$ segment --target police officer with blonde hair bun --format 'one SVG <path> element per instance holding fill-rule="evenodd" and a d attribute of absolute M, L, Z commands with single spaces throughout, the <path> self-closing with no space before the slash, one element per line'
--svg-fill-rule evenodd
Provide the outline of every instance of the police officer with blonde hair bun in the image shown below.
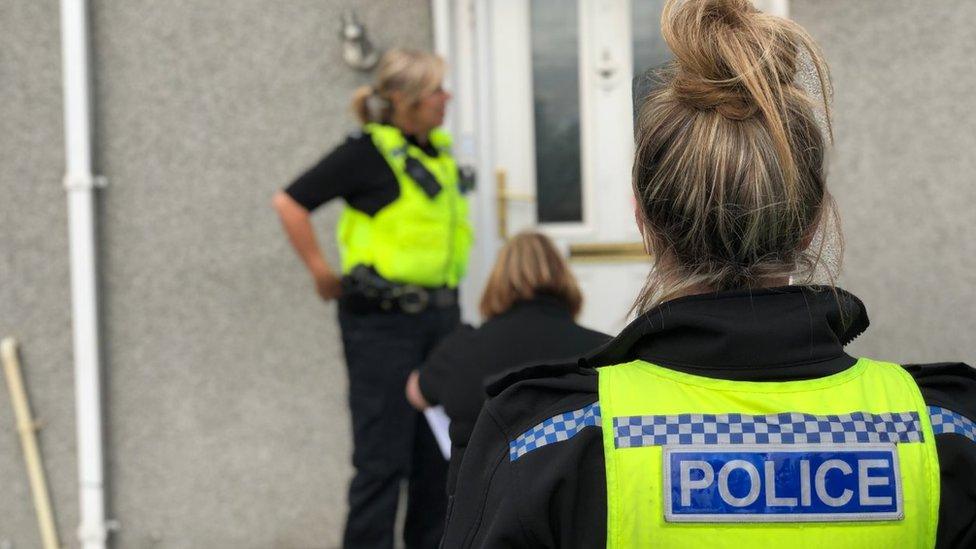
<path fill-rule="evenodd" d="M 524 369 L 492 385 L 462 462 L 443 544 L 444 548 L 885 548 L 976 547 L 976 374 L 964 363 L 905 365 L 848 355 L 843 348 L 869 327 L 865 306 L 857 297 L 836 287 L 814 285 L 809 281 L 823 254 L 813 235 L 836 214 L 826 184 L 827 137 L 817 121 L 827 109 L 796 82 L 799 63 L 812 63 L 828 91 L 826 65 L 811 38 L 795 23 L 756 11 L 749 0 L 667 0 L 661 30 L 675 58 L 648 96 L 639 98 L 633 180 L 637 221 L 655 263 L 637 303 L 638 317 L 605 347 L 579 360 Z"/>
<path fill-rule="evenodd" d="M 348 548 L 392 548 L 401 478 L 409 481 L 404 538 L 407 548 L 436 548 L 442 532 L 445 509 L 446 464 L 425 421 L 406 401 L 402 389 L 410 372 L 419 366 L 436 343 L 460 323 L 457 288 L 464 275 L 472 237 L 464 191 L 466 186 L 452 155 L 450 136 L 440 128 L 450 94 L 443 89 L 444 63 L 439 57 L 425 52 L 395 49 L 383 55 L 373 84 L 356 90 L 351 107 L 363 125 L 361 132 L 353 135 L 275 196 L 274 203 L 293 247 L 306 265 L 320 298 L 339 301 L 339 319 L 349 378 L 349 401 L 353 426 L 355 475 L 349 489 L 349 510 L 342 544 Z M 335 233 L 341 256 L 341 269 L 337 272 L 324 258 L 309 221 L 309 212 L 337 197 L 346 201 Z"/>

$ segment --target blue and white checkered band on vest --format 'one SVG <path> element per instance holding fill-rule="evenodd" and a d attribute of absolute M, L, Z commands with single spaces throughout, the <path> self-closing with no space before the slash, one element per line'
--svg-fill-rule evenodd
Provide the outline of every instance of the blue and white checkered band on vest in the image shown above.
<path fill-rule="evenodd" d="M 924 439 L 917 412 L 904 412 L 873 414 L 862 412 L 854 413 L 822 416 L 798 413 L 784 413 L 764 415 L 730 414 L 685 414 L 619 417 L 613 418 L 614 442 L 617 448 L 653 446 L 701 444 L 773 444 L 919 442 Z"/>
<path fill-rule="evenodd" d="M 924 439 L 916 412 L 880 414 L 857 413 L 819 416 L 798 413 L 761 415 L 725 414 L 688 414 L 648 416 L 634 416 L 614 418 L 614 443 L 617 448 L 652 446 L 702 444 L 738 444 L 920 442 Z M 550 444 L 571 439 L 585 427 L 601 427 L 602 422 L 599 401 L 582 408 L 558 414 L 539 423 L 521 434 L 509 444 L 510 460 L 514 461 L 527 453 Z M 976 442 L 976 423 L 953 411 L 931 405 L 928 410 L 934 434 L 955 433 Z"/>

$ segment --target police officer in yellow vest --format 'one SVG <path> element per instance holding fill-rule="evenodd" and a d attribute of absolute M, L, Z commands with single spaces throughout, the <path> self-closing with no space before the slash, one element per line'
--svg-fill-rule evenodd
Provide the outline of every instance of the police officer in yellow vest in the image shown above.
<path fill-rule="evenodd" d="M 854 295 L 830 286 L 790 285 L 790 277 L 808 280 L 822 253 L 812 236 L 836 213 L 826 186 L 824 164 L 828 140 L 815 115 L 813 98 L 795 82 L 800 53 L 826 78 L 825 64 L 805 31 L 793 23 L 756 12 L 748 0 L 668 0 L 662 18 L 663 35 L 674 54 L 674 63 L 656 79 L 657 88 L 641 99 L 633 177 L 637 221 L 655 265 L 636 306 L 637 319 L 601 350 L 572 364 L 533 366 L 494 382 L 461 465 L 444 539 L 444 548 L 782 548 L 976 547 L 976 375 L 964 363 L 911 366 L 849 356 L 843 348 L 869 326 L 864 305 Z"/>
<path fill-rule="evenodd" d="M 349 401 L 353 425 L 355 474 L 349 489 L 349 510 L 342 544 L 348 548 L 392 548 L 401 478 L 409 480 L 404 541 L 408 548 L 435 548 L 442 534 L 445 511 L 446 465 L 424 420 L 405 400 L 403 388 L 410 372 L 418 367 L 435 344 L 460 323 L 457 288 L 464 275 L 472 236 L 464 193 L 466 184 L 452 156 L 450 136 L 440 129 L 449 95 L 442 87 L 443 63 L 437 56 L 417 51 L 391 50 L 381 59 L 375 84 L 356 91 L 352 108 L 363 122 L 362 133 L 356 133 L 276 196 L 274 202 L 292 244 L 310 271 L 317 291 L 324 300 L 339 299 L 339 319 L 349 378 Z M 309 211 L 338 196 L 346 201 L 335 232 L 341 256 L 341 277 L 326 263 L 309 222 Z"/>

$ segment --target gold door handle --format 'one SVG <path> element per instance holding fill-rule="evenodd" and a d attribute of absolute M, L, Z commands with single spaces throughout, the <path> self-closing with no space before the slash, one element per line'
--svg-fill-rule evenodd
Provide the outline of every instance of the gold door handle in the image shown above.
<path fill-rule="evenodd" d="M 536 200 L 535 196 L 522 193 L 512 193 L 507 190 L 507 173 L 505 169 L 500 168 L 496 170 L 496 212 L 499 238 L 503 241 L 507 241 L 509 237 L 508 232 L 508 205 L 509 201 L 516 201 L 533 202 Z"/>

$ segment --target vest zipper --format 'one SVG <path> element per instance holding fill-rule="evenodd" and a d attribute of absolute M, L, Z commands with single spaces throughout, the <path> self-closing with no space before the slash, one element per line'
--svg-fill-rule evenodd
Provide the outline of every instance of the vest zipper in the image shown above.
<path fill-rule="evenodd" d="M 454 252 L 454 240 L 456 232 L 457 214 L 457 192 L 452 192 L 450 199 L 450 214 L 448 228 L 448 240 L 447 238 L 448 247 L 444 274 L 445 286 L 449 286 L 451 268 L 452 268 Z M 444 190 L 449 191 L 446 187 Z"/>
<path fill-rule="evenodd" d="M 459 191 L 456 187 L 449 200 L 449 207 L 450 213 L 449 217 L 447 241 L 448 248 L 443 272 L 444 274 L 443 278 L 445 287 L 449 285 L 451 268 L 452 268 L 454 255 L 454 242 L 456 233 L 457 217 L 457 203 L 459 196 Z M 442 187 L 442 192 L 451 192 L 436 174 L 435 178 Z M 441 163 L 442 159 L 438 161 L 437 170 L 437 174 L 443 177 Z M 408 142 L 404 151 L 404 156 L 409 156 L 409 149 L 411 145 Z M 448 153 L 441 150 L 438 150 L 439 155 L 444 155 Z M 430 158 L 422 149 L 420 153 Z"/>

